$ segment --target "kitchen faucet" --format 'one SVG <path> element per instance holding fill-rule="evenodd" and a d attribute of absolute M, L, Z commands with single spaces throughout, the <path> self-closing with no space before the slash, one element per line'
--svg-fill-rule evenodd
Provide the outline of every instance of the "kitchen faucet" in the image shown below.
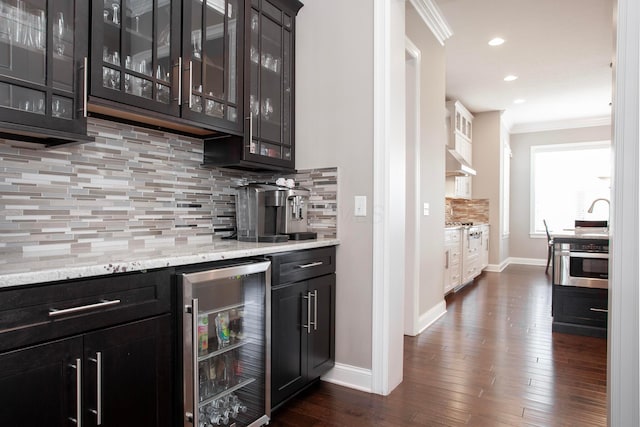
<path fill-rule="evenodd" d="M 598 198 L 593 201 L 588 209 L 587 213 L 593 213 L 593 209 L 596 202 L 600 201 L 604 201 L 608 203 L 610 207 L 610 202 L 608 199 L 604 198 Z"/>

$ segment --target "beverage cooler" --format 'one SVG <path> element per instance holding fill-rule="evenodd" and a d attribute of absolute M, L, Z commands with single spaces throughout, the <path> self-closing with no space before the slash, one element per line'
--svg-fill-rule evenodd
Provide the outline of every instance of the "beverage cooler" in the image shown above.
<path fill-rule="evenodd" d="M 270 408 L 268 376 L 270 347 L 270 326 L 269 319 L 270 297 L 270 261 L 253 260 L 246 262 L 209 269 L 205 271 L 187 272 L 178 275 L 180 298 L 182 302 L 181 316 L 183 349 L 182 365 L 183 389 L 183 426 L 188 427 L 206 427 L 224 425 L 234 427 L 263 425 L 269 422 Z"/>

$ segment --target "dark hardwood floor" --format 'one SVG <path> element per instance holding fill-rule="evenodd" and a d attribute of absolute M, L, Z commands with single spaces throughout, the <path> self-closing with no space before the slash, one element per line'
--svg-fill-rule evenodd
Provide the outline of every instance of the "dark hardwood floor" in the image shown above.
<path fill-rule="evenodd" d="M 321 382 L 272 415 L 271 427 L 308 426 L 559 426 L 606 426 L 606 339 L 586 337 L 551 332 L 551 284 L 542 267 L 512 265 L 501 273 L 484 273 L 461 291 L 447 298 L 447 313 L 418 337 L 405 337 L 404 362 L 404 381 L 388 396 L 384 397 Z"/>

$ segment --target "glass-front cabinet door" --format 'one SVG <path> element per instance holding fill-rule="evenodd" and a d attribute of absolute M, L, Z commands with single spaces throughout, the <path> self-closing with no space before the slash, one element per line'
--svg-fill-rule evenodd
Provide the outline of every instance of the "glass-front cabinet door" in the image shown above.
<path fill-rule="evenodd" d="M 294 48 L 294 17 L 302 4 L 297 1 L 277 2 L 290 7 L 277 7 L 275 3 L 265 0 L 251 0 L 252 5 L 249 21 L 249 48 L 250 86 L 248 115 L 249 119 L 249 131 L 245 133 L 245 151 L 249 159 L 261 162 L 265 162 L 286 168 L 294 168 L 293 120 L 294 108 L 293 86 Z"/>
<path fill-rule="evenodd" d="M 243 125 L 242 112 L 243 55 L 244 7 L 243 0 L 184 0 L 182 49 L 185 66 L 184 78 L 183 117 L 194 120 L 212 123 L 222 128 L 241 133 Z"/>
<path fill-rule="evenodd" d="M 92 13 L 93 21 L 92 34 L 91 95 L 144 109 L 177 115 L 179 111 L 178 101 L 179 49 L 179 18 L 180 9 L 173 0 L 94 0 Z"/>
<path fill-rule="evenodd" d="M 187 119 L 189 123 L 204 124 L 216 129 L 242 132 L 242 104 L 243 0 L 93 0 L 92 60 L 91 87 L 92 103 L 97 98 L 114 102 L 112 109 L 124 104 L 130 106 L 139 114 L 145 109 Z"/>
<path fill-rule="evenodd" d="M 0 118 L 2 131 L 40 138 L 53 144 L 70 140 L 86 139 L 86 94 L 85 63 L 88 45 L 81 42 L 74 34 L 87 34 L 87 21 L 88 11 L 86 2 L 69 0 L 0 0 Z"/>

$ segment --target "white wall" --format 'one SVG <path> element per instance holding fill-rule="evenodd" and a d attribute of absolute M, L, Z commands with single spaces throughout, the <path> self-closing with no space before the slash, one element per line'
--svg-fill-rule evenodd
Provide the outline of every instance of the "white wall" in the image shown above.
<path fill-rule="evenodd" d="M 495 266 L 499 266 L 509 257 L 509 238 L 502 235 L 502 217 L 501 213 L 502 205 L 502 188 L 503 170 L 502 163 L 503 137 L 501 117 L 503 112 L 497 111 L 474 113 L 473 128 L 473 166 L 477 172 L 477 176 L 473 177 L 473 199 L 489 199 L 490 240 L 489 263 Z"/>
<path fill-rule="evenodd" d="M 377 214 L 372 210 L 373 175 L 373 2 L 366 0 L 324 0 L 320 1 L 307 1 L 298 16 L 296 46 L 296 165 L 298 169 L 338 166 L 338 238 L 342 241 L 337 249 L 336 334 L 336 362 L 367 369 L 372 367 L 372 257 L 373 245 L 372 222 Z M 368 197 L 367 216 L 363 218 L 353 216 L 355 194 Z"/>
<path fill-rule="evenodd" d="M 592 127 L 517 134 L 512 134 L 510 140 L 513 155 L 511 165 L 511 192 L 510 215 L 511 219 L 510 230 L 510 257 L 514 258 L 537 259 L 546 261 L 547 253 L 547 243 L 545 238 L 533 238 L 529 237 L 530 213 L 530 165 L 531 161 L 530 150 L 532 145 L 558 144 L 576 142 L 583 142 L 611 140 L 611 126 L 598 126 Z"/>
<path fill-rule="evenodd" d="M 445 49 L 436 39 L 419 16 L 411 4 L 406 2 L 406 35 L 421 50 L 422 60 L 421 72 L 420 129 L 420 205 L 418 209 L 420 225 L 420 258 L 419 317 L 426 318 L 423 322 L 431 320 L 428 315 L 435 308 L 444 307 L 443 296 L 444 267 L 443 263 L 444 245 L 444 221 L 445 171 L 444 165 L 446 140 L 445 75 Z M 422 216 L 422 205 L 426 201 L 430 206 L 430 216 Z"/>

